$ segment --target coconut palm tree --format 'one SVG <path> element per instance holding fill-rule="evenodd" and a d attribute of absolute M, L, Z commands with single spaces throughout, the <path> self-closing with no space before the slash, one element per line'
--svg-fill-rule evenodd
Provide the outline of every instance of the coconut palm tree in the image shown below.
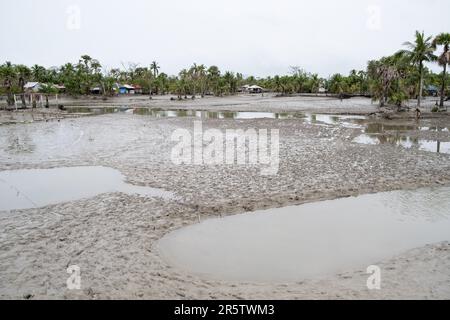
<path fill-rule="evenodd" d="M 46 71 L 45 67 L 37 65 L 34 65 L 31 69 L 31 73 L 34 80 L 34 81 L 39 82 L 46 82 Z"/>
<path fill-rule="evenodd" d="M 150 69 L 152 70 L 154 78 L 156 78 L 157 77 L 159 73 L 160 67 L 156 61 L 153 61 L 151 64 Z"/>
<path fill-rule="evenodd" d="M 15 72 L 14 67 L 11 62 L 6 62 L 6 63 L 0 66 L 0 74 L 4 80 L 3 86 L 5 87 L 7 95 L 7 102 L 8 106 L 13 106 L 15 102 L 14 97 L 12 92 L 13 86 L 13 82 L 16 76 Z"/>
<path fill-rule="evenodd" d="M 441 33 L 434 39 L 433 43 L 434 47 L 443 46 L 443 50 L 442 54 L 438 57 L 437 62 L 438 60 L 439 65 L 443 67 L 442 83 L 440 95 L 440 107 L 444 107 L 444 103 L 446 84 L 446 77 L 447 65 L 450 64 L 450 33 Z"/>
<path fill-rule="evenodd" d="M 52 85 L 50 84 L 46 84 L 41 87 L 40 92 L 44 94 L 46 99 L 45 106 L 45 108 L 49 108 L 50 107 L 49 100 L 49 95 L 54 94 L 55 94 L 58 92 L 56 88 Z"/>
<path fill-rule="evenodd" d="M 28 78 L 30 77 L 31 73 L 31 71 L 27 66 L 23 65 L 17 65 L 16 67 L 18 79 L 19 79 L 18 83 L 21 90 L 21 97 L 22 107 L 24 108 L 28 107 L 26 105 L 25 94 L 25 90 L 24 88 Z"/>
<path fill-rule="evenodd" d="M 405 42 L 403 45 L 409 49 L 402 50 L 398 53 L 407 57 L 411 63 L 417 67 L 420 75 L 419 80 L 419 88 L 418 101 L 417 105 L 420 109 L 421 104 L 423 91 L 424 73 L 424 62 L 430 62 L 435 61 L 436 58 L 433 53 L 434 49 L 431 36 L 427 37 L 425 36 L 424 32 L 420 33 L 419 31 L 416 31 L 414 43 L 410 42 Z"/>
<path fill-rule="evenodd" d="M 153 61 L 150 66 L 149 81 L 150 99 L 152 99 L 153 90 L 152 86 L 153 82 L 156 82 L 156 79 L 159 73 L 160 67 L 156 61 Z M 153 76 L 153 81 L 152 79 Z"/>
<path fill-rule="evenodd" d="M 219 95 L 219 83 L 221 74 L 219 68 L 216 66 L 211 66 L 207 71 L 207 86 L 208 86 L 210 90 L 211 88 L 216 96 Z"/>

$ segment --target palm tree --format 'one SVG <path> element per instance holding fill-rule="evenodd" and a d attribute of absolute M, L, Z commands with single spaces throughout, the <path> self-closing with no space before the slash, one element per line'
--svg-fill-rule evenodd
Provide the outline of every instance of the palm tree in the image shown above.
<path fill-rule="evenodd" d="M 16 76 L 15 72 L 14 67 L 11 63 L 12 62 L 6 62 L 6 63 L 0 66 L 0 74 L 4 80 L 3 86 L 5 87 L 7 95 L 7 102 L 8 106 L 13 106 L 15 102 L 14 97 L 12 92 L 14 79 Z"/>
<path fill-rule="evenodd" d="M 205 95 L 206 87 L 206 66 L 202 64 L 198 66 L 197 67 L 197 76 L 199 83 L 201 94 L 202 99 Z"/>
<path fill-rule="evenodd" d="M 51 94 L 55 94 L 58 92 L 56 88 L 52 85 L 50 84 L 46 84 L 41 87 L 40 92 L 44 94 L 46 99 L 45 108 L 49 108 L 50 107 L 49 100 L 49 95 Z"/>
<path fill-rule="evenodd" d="M 372 100 L 379 100 L 379 108 L 384 107 L 389 97 L 389 91 L 391 90 L 392 84 L 399 76 L 398 70 L 390 57 L 385 57 L 379 60 L 369 61 L 367 69 L 368 74 L 371 80 L 371 84 Z"/>
<path fill-rule="evenodd" d="M 153 72 L 154 79 L 155 78 L 157 77 L 159 73 L 160 67 L 156 61 L 153 61 L 151 64 L 150 68 Z"/>
<path fill-rule="evenodd" d="M 31 69 L 31 73 L 34 80 L 34 81 L 39 82 L 46 82 L 46 71 L 45 67 L 37 65 L 34 65 Z"/>
<path fill-rule="evenodd" d="M 440 97 L 440 107 L 444 107 L 444 100 L 446 85 L 446 77 L 447 65 L 450 64 L 450 33 L 441 33 L 434 39 L 433 44 L 434 47 L 440 45 L 444 47 L 443 53 L 437 58 L 439 65 L 443 67 L 442 83 Z"/>
<path fill-rule="evenodd" d="M 28 78 L 30 77 L 31 73 L 31 71 L 27 66 L 23 65 L 18 65 L 16 67 L 19 79 L 19 86 L 21 90 L 21 97 L 22 107 L 24 108 L 28 107 L 26 105 L 25 94 L 25 90 L 24 88 Z"/>
<path fill-rule="evenodd" d="M 208 86 L 211 90 L 211 86 L 213 91 L 216 96 L 219 95 L 219 82 L 221 73 L 220 72 L 219 68 L 216 66 L 211 66 L 207 71 L 207 78 Z"/>
<path fill-rule="evenodd" d="M 416 31 L 414 43 L 409 42 L 405 42 L 404 46 L 408 47 L 408 49 L 402 50 L 398 53 L 407 57 L 411 63 L 417 67 L 420 75 L 419 80 L 419 88 L 418 103 L 417 105 L 420 109 L 422 97 L 423 92 L 424 72 L 424 62 L 433 62 L 436 58 L 433 53 L 434 49 L 432 41 L 432 37 L 426 37 L 423 32 Z"/>
<path fill-rule="evenodd" d="M 150 72 L 149 76 L 150 75 L 149 87 L 150 91 L 150 99 L 152 99 L 153 90 L 152 85 L 152 81 L 151 77 L 153 76 L 153 78 L 156 82 L 156 79 L 159 73 L 160 67 L 156 61 L 153 61 L 150 66 L 150 71 L 154 73 L 152 75 Z"/>
<path fill-rule="evenodd" d="M 311 92 L 317 94 L 319 90 L 320 86 L 320 80 L 318 75 L 317 74 L 313 74 L 311 77 Z"/>

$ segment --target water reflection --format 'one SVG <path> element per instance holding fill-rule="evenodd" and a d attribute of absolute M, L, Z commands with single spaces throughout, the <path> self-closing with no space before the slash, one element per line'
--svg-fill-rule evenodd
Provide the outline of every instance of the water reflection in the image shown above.
<path fill-rule="evenodd" d="M 408 121 L 396 123 L 389 123 L 385 121 L 380 121 L 378 122 L 366 122 L 364 125 L 364 132 L 367 134 L 379 134 L 397 132 L 420 131 L 448 132 L 450 127 L 442 126 L 426 126 L 418 122 Z"/>
<path fill-rule="evenodd" d="M 416 149 L 429 152 L 442 153 L 446 154 L 450 154 L 450 142 L 442 142 L 438 140 L 430 140 L 398 134 L 388 135 L 374 135 L 362 134 L 354 139 L 354 142 L 361 144 L 375 145 L 384 144 L 389 144 L 403 147 L 407 149 Z"/>
<path fill-rule="evenodd" d="M 122 111 L 126 111 L 126 109 L 113 107 L 97 107 L 99 108 L 91 107 L 67 107 L 67 112 L 71 114 L 75 114 L 77 113 L 82 114 L 86 114 L 99 115 L 116 113 Z"/>
<path fill-rule="evenodd" d="M 239 120 L 254 119 L 301 119 L 305 118 L 305 114 L 296 112 L 292 113 L 284 112 L 286 113 L 260 112 L 245 112 L 223 111 L 209 111 L 187 110 L 170 110 L 148 109 L 135 109 L 133 113 L 137 115 L 148 116 L 159 118 L 173 118 L 194 117 L 202 119 L 235 119 Z"/>

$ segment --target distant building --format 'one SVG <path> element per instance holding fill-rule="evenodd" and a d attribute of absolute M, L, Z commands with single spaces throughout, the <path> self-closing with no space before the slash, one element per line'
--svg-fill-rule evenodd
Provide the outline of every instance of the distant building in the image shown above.
<path fill-rule="evenodd" d="M 248 88 L 248 92 L 251 94 L 260 94 L 264 92 L 264 89 L 262 87 L 255 85 L 253 85 Z"/>
<path fill-rule="evenodd" d="M 136 94 L 142 94 L 143 92 L 143 88 L 139 85 L 133 85 L 135 93 Z"/>
<path fill-rule="evenodd" d="M 90 93 L 94 95 L 98 95 L 102 93 L 102 91 L 100 87 L 95 87 L 90 89 Z"/>
<path fill-rule="evenodd" d="M 59 93 L 65 93 L 66 91 L 66 87 L 63 85 L 53 85 L 53 86 L 58 92 Z"/>
<path fill-rule="evenodd" d="M 38 82 L 27 82 L 24 87 L 25 91 L 29 93 L 35 93 L 39 92 L 42 88 L 42 85 Z"/>
<path fill-rule="evenodd" d="M 240 92 L 245 93 L 249 91 L 250 85 L 243 85 L 245 86 L 241 86 L 238 90 Z"/>
<path fill-rule="evenodd" d="M 130 85 L 124 84 L 126 85 L 120 85 L 119 88 L 119 94 L 135 94 L 135 87 L 134 87 Z"/>

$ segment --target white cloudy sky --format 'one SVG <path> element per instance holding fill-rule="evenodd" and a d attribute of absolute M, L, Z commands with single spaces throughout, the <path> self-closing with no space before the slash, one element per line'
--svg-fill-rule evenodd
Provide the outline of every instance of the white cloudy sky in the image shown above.
<path fill-rule="evenodd" d="M 427 34 L 434 35 L 442 31 L 450 32 L 450 0 L 244 0 L 38 0 L 1 0 L 0 21 L 0 62 L 9 61 L 31 65 L 37 63 L 48 67 L 62 64 L 68 61 L 76 62 L 79 56 L 86 53 L 98 59 L 107 67 L 119 66 L 123 63 L 134 62 L 147 65 L 154 60 L 158 61 L 164 72 L 172 74 L 193 63 L 216 64 L 223 70 L 238 71 L 259 76 L 287 73 L 292 64 L 324 76 L 337 72 L 347 73 L 351 69 L 365 68 L 367 60 L 390 54 L 398 50 L 404 41 L 412 40 L 415 29 L 424 30 Z M 76 13 L 79 8 L 80 13 L 79 20 Z M 77 19 L 81 23 L 77 29 Z"/>

